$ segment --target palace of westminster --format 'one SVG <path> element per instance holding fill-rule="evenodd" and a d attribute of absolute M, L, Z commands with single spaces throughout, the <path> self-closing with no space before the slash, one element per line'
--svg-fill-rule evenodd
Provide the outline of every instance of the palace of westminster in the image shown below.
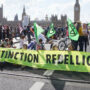
<path fill-rule="evenodd" d="M 50 22 L 53 22 L 55 26 L 64 27 L 65 27 L 65 26 L 67 23 L 67 15 L 63 16 L 62 14 L 61 16 L 61 20 L 57 18 L 57 15 L 52 15 L 49 21 L 48 19 L 48 15 L 46 15 L 45 20 L 40 21 L 36 21 L 36 22 L 43 27 L 46 27 L 52 23 Z M 0 8 L 0 24 L 3 25 L 8 25 L 14 28 L 18 26 L 19 23 L 22 23 L 23 19 L 23 17 L 27 15 L 25 9 L 25 7 L 23 7 L 22 18 L 22 20 L 18 20 L 18 15 L 16 14 L 13 21 L 7 21 L 7 19 L 5 18 L 3 18 L 3 4 Z M 76 2 L 74 6 L 74 21 L 80 21 L 80 7 L 79 0 L 76 0 Z M 33 25 L 33 24 L 35 21 L 30 21 L 30 18 L 29 20 L 29 24 L 32 25 Z"/>

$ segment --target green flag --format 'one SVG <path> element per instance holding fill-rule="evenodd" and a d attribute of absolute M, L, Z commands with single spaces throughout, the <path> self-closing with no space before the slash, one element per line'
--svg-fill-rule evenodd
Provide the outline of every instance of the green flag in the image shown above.
<path fill-rule="evenodd" d="M 88 26 L 90 26 L 90 23 L 88 23 Z"/>
<path fill-rule="evenodd" d="M 77 30 L 74 25 L 73 25 L 71 20 L 69 18 L 67 22 L 68 22 L 68 25 L 69 37 L 71 40 L 78 41 L 79 37 L 79 34 Z"/>
<path fill-rule="evenodd" d="M 44 32 L 43 28 L 41 27 L 36 23 L 34 23 L 34 30 L 36 39 L 38 42 L 38 38 L 41 33 Z"/>
<path fill-rule="evenodd" d="M 50 26 L 50 30 L 48 31 L 47 36 L 49 38 L 55 34 L 56 32 L 54 29 L 54 25 L 52 23 Z"/>

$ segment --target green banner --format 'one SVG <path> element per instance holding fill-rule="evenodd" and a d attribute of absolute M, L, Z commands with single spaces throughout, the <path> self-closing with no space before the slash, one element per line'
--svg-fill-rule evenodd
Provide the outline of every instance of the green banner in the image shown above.
<path fill-rule="evenodd" d="M 45 69 L 54 70 L 72 71 L 81 72 L 90 72 L 90 54 L 89 52 L 85 52 L 71 51 L 72 52 L 68 51 L 37 51 L 25 50 L 21 49 L 23 50 L 19 49 L 21 50 L 17 49 L 8 49 L 0 48 L 0 62 L 8 62 L 10 63 L 22 65 L 32 67 Z"/>

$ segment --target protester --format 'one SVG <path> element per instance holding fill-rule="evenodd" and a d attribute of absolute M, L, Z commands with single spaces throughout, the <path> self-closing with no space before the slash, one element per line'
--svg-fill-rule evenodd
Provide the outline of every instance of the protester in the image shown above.
<path fill-rule="evenodd" d="M 87 24 L 83 24 L 83 44 L 85 49 L 85 53 L 87 50 L 87 46 L 89 41 L 88 40 L 88 31 Z"/>
<path fill-rule="evenodd" d="M 47 41 L 45 36 L 43 32 L 42 34 L 39 35 L 38 39 L 42 39 L 42 41 L 45 45 L 46 41 Z"/>
<path fill-rule="evenodd" d="M 2 39 L 5 40 L 6 36 L 6 34 L 5 29 L 2 29 Z"/>
<path fill-rule="evenodd" d="M 0 47 L 5 48 L 4 42 L 3 44 L 1 41 Z"/>
<path fill-rule="evenodd" d="M 44 43 L 43 45 L 43 40 L 41 39 L 39 39 L 39 44 L 37 44 L 37 50 L 45 50 Z"/>
<path fill-rule="evenodd" d="M 26 50 L 28 49 L 27 44 L 23 44 L 23 49 L 27 49 Z"/>
<path fill-rule="evenodd" d="M 28 43 L 32 42 L 31 41 L 31 34 L 32 32 L 30 30 L 30 26 L 27 26 L 27 31 Z"/>
<path fill-rule="evenodd" d="M 81 22 L 78 22 L 77 25 L 77 29 L 79 33 L 79 38 L 78 43 L 79 47 L 79 51 L 83 51 L 83 31 L 82 27 Z"/>
<path fill-rule="evenodd" d="M 9 33 L 10 31 L 8 25 L 6 29 L 5 28 L 6 34 L 6 38 L 10 38 L 10 34 Z"/>
<path fill-rule="evenodd" d="M 66 27 L 66 37 L 69 37 L 68 27 Z"/>
<path fill-rule="evenodd" d="M 23 32 L 26 37 L 27 34 L 27 26 L 24 26 Z"/>
<path fill-rule="evenodd" d="M 31 41 L 28 45 L 28 49 L 32 50 L 36 50 L 36 46 L 37 44 L 35 40 Z"/>
<path fill-rule="evenodd" d="M 0 26 L 0 43 L 2 39 L 2 26 Z"/>
<path fill-rule="evenodd" d="M 25 42 L 25 36 L 23 35 L 21 35 L 20 40 L 20 49 L 22 49 Z"/>
<path fill-rule="evenodd" d="M 13 38 L 9 38 L 9 43 L 13 49 L 13 43 L 14 45 L 13 41 Z"/>

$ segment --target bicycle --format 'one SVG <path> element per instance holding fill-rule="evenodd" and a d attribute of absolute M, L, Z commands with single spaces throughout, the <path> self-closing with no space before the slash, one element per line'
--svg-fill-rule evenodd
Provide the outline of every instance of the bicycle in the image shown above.
<path fill-rule="evenodd" d="M 54 47 L 58 49 L 59 50 L 68 50 L 68 46 L 72 43 L 70 41 L 69 43 L 67 42 L 71 40 L 67 37 L 65 38 L 63 38 L 59 40 L 51 40 L 50 45 L 51 43 L 50 48 L 50 50 L 53 50 Z"/>
<path fill-rule="evenodd" d="M 68 48 L 71 44 L 71 40 L 67 37 L 65 38 L 64 38 L 61 40 L 60 41 L 58 44 L 58 49 L 61 50 L 68 50 Z"/>

